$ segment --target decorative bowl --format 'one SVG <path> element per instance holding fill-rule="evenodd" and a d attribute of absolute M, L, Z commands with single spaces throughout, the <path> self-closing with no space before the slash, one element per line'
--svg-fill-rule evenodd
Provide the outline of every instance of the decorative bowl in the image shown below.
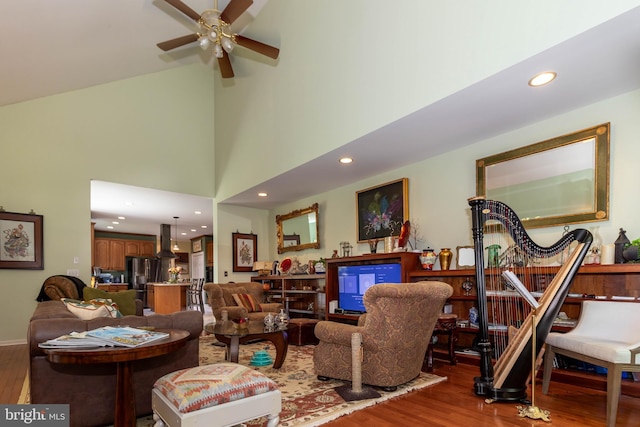
<path fill-rule="evenodd" d="M 239 329 L 244 329 L 248 328 L 249 320 L 249 318 L 245 317 L 241 318 L 237 318 L 231 319 L 234 328 Z"/>

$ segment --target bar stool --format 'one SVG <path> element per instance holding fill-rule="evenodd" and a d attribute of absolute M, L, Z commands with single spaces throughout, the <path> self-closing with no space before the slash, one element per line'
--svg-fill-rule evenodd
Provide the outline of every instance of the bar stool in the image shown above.
<path fill-rule="evenodd" d="M 439 316 L 435 326 L 425 355 L 426 369 L 427 372 L 433 372 L 433 346 L 438 340 L 438 336 L 443 335 L 448 336 L 448 352 L 450 365 L 457 365 L 457 358 L 455 354 L 455 347 L 458 340 L 457 322 L 458 316 L 455 314 L 448 314 L 442 313 Z"/>
<path fill-rule="evenodd" d="M 194 308 L 204 313 L 204 301 L 202 293 L 203 289 L 204 281 L 204 277 L 199 279 L 192 279 L 192 282 L 186 291 L 187 310 Z"/>

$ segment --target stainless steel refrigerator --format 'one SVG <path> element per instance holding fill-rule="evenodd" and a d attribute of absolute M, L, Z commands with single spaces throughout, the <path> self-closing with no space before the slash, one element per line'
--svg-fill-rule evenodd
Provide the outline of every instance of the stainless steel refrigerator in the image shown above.
<path fill-rule="evenodd" d="M 126 257 L 127 271 L 127 277 L 130 288 L 136 290 L 136 298 L 141 299 L 144 304 L 144 308 L 148 307 L 147 295 L 147 291 L 146 287 L 147 283 L 160 282 L 160 260 L 156 258 L 144 257 Z"/>

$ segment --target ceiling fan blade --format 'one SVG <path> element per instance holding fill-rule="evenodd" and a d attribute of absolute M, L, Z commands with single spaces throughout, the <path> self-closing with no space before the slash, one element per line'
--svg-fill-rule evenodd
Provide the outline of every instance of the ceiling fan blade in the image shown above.
<path fill-rule="evenodd" d="M 253 0 L 231 0 L 225 9 L 221 13 L 220 17 L 225 23 L 231 24 L 243 13 L 253 4 Z"/>
<path fill-rule="evenodd" d="M 163 42 L 157 44 L 158 47 L 164 51 L 168 51 L 187 44 L 198 41 L 198 34 L 192 34 L 190 35 L 184 36 L 173 39 Z"/>
<path fill-rule="evenodd" d="M 196 12 L 180 0 L 164 0 L 168 3 L 183 13 L 187 16 L 196 21 L 200 20 L 200 14 Z"/>
<path fill-rule="evenodd" d="M 279 49 L 265 44 L 249 38 L 239 35 L 235 35 L 234 39 L 237 44 L 261 54 L 269 57 L 273 59 L 277 59 L 279 54 Z"/>
<path fill-rule="evenodd" d="M 218 58 L 218 63 L 222 77 L 225 78 L 229 78 L 234 77 L 234 73 L 230 62 L 229 56 L 226 51 L 223 51 L 223 56 L 220 58 Z"/>

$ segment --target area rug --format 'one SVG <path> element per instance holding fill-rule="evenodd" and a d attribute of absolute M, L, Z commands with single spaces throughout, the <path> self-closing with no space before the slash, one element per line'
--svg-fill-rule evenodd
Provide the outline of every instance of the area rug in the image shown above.
<path fill-rule="evenodd" d="M 280 414 L 280 427 L 308 427 L 321 425 L 342 416 L 418 389 L 433 385 L 446 380 L 446 377 L 423 373 L 417 378 L 401 386 L 394 392 L 386 392 L 376 389 L 382 397 L 375 399 L 345 402 L 334 389 L 346 383 L 337 380 L 319 381 L 313 371 L 313 362 L 312 358 L 314 346 L 290 346 L 284 363 L 280 369 L 273 369 L 272 366 L 251 366 L 274 380 L 282 393 L 282 410 Z M 211 345 L 216 340 L 212 337 L 202 337 L 200 349 L 200 365 L 221 362 L 224 358 L 224 347 Z M 240 346 L 239 363 L 249 367 L 255 351 L 264 349 L 275 359 L 275 348 L 270 342 L 263 342 Z M 246 425 L 252 427 L 266 427 L 266 417 L 247 422 Z"/>
<path fill-rule="evenodd" d="M 252 366 L 251 361 L 256 351 L 265 350 L 275 360 L 275 347 L 269 342 L 261 342 L 240 346 L 239 363 L 253 368 L 265 374 L 276 382 L 282 394 L 282 408 L 279 427 L 309 427 L 321 425 L 342 416 L 419 389 L 445 381 L 447 378 L 421 372 L 419 377 L 398 387 L 394 393 L 376 389 L 381 398 L 345 402 L 334 389 L 346 383 L 335 380 L 319 381 L 313 371 L 313 362 L 312 358 L 314 346 L 290 346 L 283 366 L 279 369 L 273 369 L 271 364 L 264 366 Z M 202 336 L 200 340 L 200 365 L 224 362 L 225 349 L 211 336 Z M 268 420 L 264 417 L 244 423 L 248 427 L 265 427 Z M 137 427 L 152 427 L 154 423 L 151 416 L 138 419 Z M 25 380 L 19 403 L 28 403 L 28 381 Z"/>

